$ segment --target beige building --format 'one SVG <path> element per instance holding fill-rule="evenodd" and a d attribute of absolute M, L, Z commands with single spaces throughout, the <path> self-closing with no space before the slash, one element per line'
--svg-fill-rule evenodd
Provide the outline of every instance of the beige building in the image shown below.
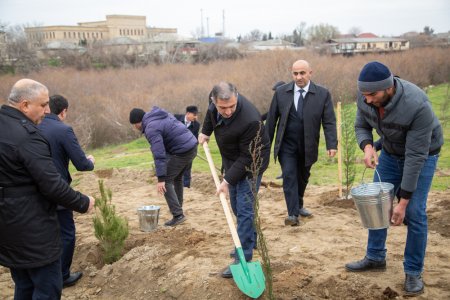
<path fill-rule="evenodd" d="M 52 26 L 30 27 L 25 28 L 26 35 L 29 42 L 32 47 L 40 47 L 45 46 L 55 41 L 77 45 L 88 45 L 98 41 L 106 41 L 121 38 L 128 38 L 140 42 L 150 39 L 156 35 L 163 33 L 177 33 L 177 28 L 164 28 L 146 27 L 146 16 L 114 15 L 107 15 L 105 21 L 85 22 L 81 22 L 76 26 Z"/>
<path fill-rule="evenodd" d="M 333 39 L 328 41 L 328 46 L 332 54 L 353 54 L 360 53 L 383 52 L 389 52 L 400 51 L 409 49 L 409 41 L 405 39 L 395 38 L 385 38 L 374 37 L 370 38 L 343 38 Z"/>

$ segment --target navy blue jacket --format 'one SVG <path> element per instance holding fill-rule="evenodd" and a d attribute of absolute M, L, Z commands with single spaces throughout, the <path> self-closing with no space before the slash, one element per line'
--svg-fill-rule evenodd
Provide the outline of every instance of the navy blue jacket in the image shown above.
<path fill-rule="evenodd" d="M 200 127 L 200 123 L 197 121 L 193 121 L 187 128 L 192 132 L 195 137 L 195 138 L 199 139 L 198 138 Z M 181 114 L 174 114 L 175 118 L 177 119 L 185 125 L 186 125 L 185 120 L 185 115 Z"/>
<path fill-rule="evenodd" d="M 72 180 L 68 169 L 69 161 L 70 160 L 78 171 L 89 171 L 94 169 L 94 165 L 86 156 L 78 142 L 78 141 L 71 126 L 67 125 L 61 121 L 57 115 L 53 114 L 47 114 L 42 122 L 38 126 L 43 136 L 50 143 L 51 155 L 55 165 L 62 178 L 70 184 Z"/>
<path fill-rule="evenodd" d="M 159 181 L 164 181 L 164 179 L 167 174 L 167 162 L 170 155 L 181 155 L 193 149 L 198 144 L 197 140 L 191 132 L 186 126 L 178 121 L 173 115 L 158 107 L 154 106 L 151 111 L 145 114 L 142 121 L 142 131 L 150 144 L 155 163 L 157 177 Z"/>

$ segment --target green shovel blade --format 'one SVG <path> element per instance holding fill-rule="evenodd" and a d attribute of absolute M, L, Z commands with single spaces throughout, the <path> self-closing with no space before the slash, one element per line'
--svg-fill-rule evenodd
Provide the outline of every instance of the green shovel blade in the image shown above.
<path fill-rule="evenodd" d="M 230 265 L 230 269 L 234 280 L 236 284 L 241 291 L 248 296 L 252 298 L 257 298 L 264 292 L 265 288 L 265 279 L 263 271 L 261 265 L 259 261 L 253 262 L 246 262 L 242 249 L 237 247 L 236 252 L 239 258 L 239 264 Z"/>

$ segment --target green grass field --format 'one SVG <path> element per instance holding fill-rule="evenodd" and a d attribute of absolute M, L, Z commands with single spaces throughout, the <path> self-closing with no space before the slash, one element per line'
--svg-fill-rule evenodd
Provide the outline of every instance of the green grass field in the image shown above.
<path fill-rule="evenodd" d="M 95 168 L 98 170 L 114 168 L 139 168 L 144 169 L 153 168 L 153 158 L 149 149 L 149 145 L 144 137 L 142 137 L 134 141 L 124 144 L 97 149 L 87 152 L 93 154 L 96 160 Z M 445 144 L 442 148 L 437 171 L 433 181 L 433 190 L 446 190 L 450 188 L 450 151 L 448 146 L 450 142 L 449 105 L 449 84 L 444 84 L 429 89 L 428 93 L 435 112 L 443 124 Z M 320 141 L 319 156 L 318 162 L 313 167 L 311 173 L 310 183 L 316 185 L 338 185 L 338 171 L 337 158 L 329 159 L 326 154 L 324 137 L 322 133 Z M 263 180 L 270 181 L 275 181 L 277 176 L 281 173 L 280 166 L 277 162 L 275 165 L 271 152 L 271 162 L 267 171 L 265 172 Z M 220 154 L 213 136 L 209 144 L 216 167 L 220 167 L 221 163 Z M 205 172 L 209 173 L 209 166 L 205 161 L 197 157 L 194 162 L 193 167 L 193 172 Z M 358 163 L 355 184 L 360 181 L 363 173 L 364 167 L 363 163 Z M 365 181 L 370 181 L 373 175 L 373 171 L 365 173 Z M 201 157 L 206 157 L 201 146 L 198 153 Z M 358 158 L 363 159 L 362 151 L 358 151 Z M 74 172 L 73 165 L 70 172 Z"/>

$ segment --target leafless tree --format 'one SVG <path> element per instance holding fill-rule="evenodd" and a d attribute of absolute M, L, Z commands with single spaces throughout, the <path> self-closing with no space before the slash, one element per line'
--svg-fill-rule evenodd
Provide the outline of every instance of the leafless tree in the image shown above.
<path fill-rule="evenodd" d="M 249 33 L 245 35 L 242 39 L 242 41 L 260 41 L 262 39 L 263 33 L 258 29 L 254 29 Z"/>
<path fill-rule="evenodd" d="M 38 70 L 40 67 L 40 65 L 36 55 L 36 51 L 29 46 L 24 30 L 24 25 L 9 26 L 6 31 L 7 38 L 6 49 L 6 53 L 8 58 L 8 62 L 15 72 L 23 73 L 27 73 L 34 70 Z"/>
<path fill-rule="evenodd" d="M 348 32 L 348 34 L 353 34 L 351 35 L 357 36 L 362 32 L 360 27 L 354 26 L 350 28 Z"/>
<path fill-rule="evenodd" d="M 315 45 L 324 43 L 328 40 L 334 38 L 340 34 L 338 28 L 334 26 L 327 24 L 323 24 L 322 22 L 322 24 L 310 26 L 307 30 L 308 40 L 310 44 Z"/>

